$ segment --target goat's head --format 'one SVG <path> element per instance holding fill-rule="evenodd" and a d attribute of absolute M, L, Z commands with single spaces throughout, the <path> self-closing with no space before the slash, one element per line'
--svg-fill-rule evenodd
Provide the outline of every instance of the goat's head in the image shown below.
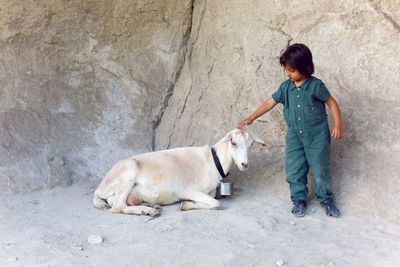
<path fill-rule="evenodd" d="M 250 133 L 243 130 L 235 129 L 227 134 L 220 142 L 228 142 L 228 152 L 231 156 L 235 163 L 238 167 L 240 171 L 246 170 L 248 166 L 248 151 L 253 143 L 265 144 L 266 143 L 257 137 L 253 137 Z"/>

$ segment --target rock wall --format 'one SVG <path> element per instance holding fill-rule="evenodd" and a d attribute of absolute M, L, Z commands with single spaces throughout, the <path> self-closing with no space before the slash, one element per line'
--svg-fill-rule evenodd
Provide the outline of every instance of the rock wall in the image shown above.
<path fill-rule="evenodd" d="M 298 42 L 307 44 L 313 53 L 317 76 L 323 80 L 340 105 L 344 124 L 345 139 L 333 143 L 332 152 L 333 183 L 336 200 L 344 212 L 377 217 L 400 223 L 400 185 L 397 167 L 400 157 L 399 129 L 400 119 L 399 61 L 400 49 L 400 0 L 322 1 L 232 1 L 138 0 L 95 1 L 71 0 L 38 1 L 30 0 L 0 1 L 0 194 L 22 192 L 71 183 L 76 180 L 91 179 L 96 183 L 117 160 L 133 154 L 151 150 L 193 145 L 213 144 L 252 112 L 277 89 L 286 78 L 277 58 L 287 45 Z M 231 176 L 244 191 L 290 200 L 288 187 L 284 179 L 285 124 L 282 115 L 282 107 L 278 106 L 247 129 L 267 141 L 268 148 L 252 148 L 250 170 L 243 173 L 233 169 Z"/>
<path fill-rule="evenodd" d="M 322 79 L 340 105 L 344 126 L 345 138 L 332 144 L 332 170 L 334 191 L 336 199 L 344 214 L 348 211 L 364 216 L 380 217 L 399 223 L 400 183 L 398 165 L 400 158 L 399 128 L 400 122 L 400 77 L 398 73 L 400 66 L 400 1 L 260 1 L 249 3 L 241 1 L 195 1 L 192 30 L 189 42 L 189 50 L 182 73 L 156 133 L 156 148 L 160 149 L 186 145 L 213 144 L 241 120 L 247 117 L 265 100 L 271 95 L 286 78 L 277 58 L 287 45 L 298 42 L 307 44 L 313 52 L 316 76 Z M 284 174 L 285 126 L 282 114 L 282 106 L 277 106 L 274 110 L 259 118 L 248 130 L 267 140 L 268 148 L 254 148 L 251 154 L 250 170 L 244 173 L 230 172 L 237 185 L 258 194 L 281 197 L 289 202 L 289 193 Z M 330 115 L 331 127 L 333 121 Z"/>
<path fill-rule="evenodd" d="M 64 0 L 44 1 L 28 0 L 0 1 L 0 194 L 29 191 L 47 187 L 69 184 L 75 180 L 84 179 L 99 180 L 116 161 L 136 153 L 152 150 L 154 143 L 154 129 L 160 118 L 167 95 L 173 87 L 182 65 L 191 22 L 191 1 L 179 0 L 152 1 Z"/>

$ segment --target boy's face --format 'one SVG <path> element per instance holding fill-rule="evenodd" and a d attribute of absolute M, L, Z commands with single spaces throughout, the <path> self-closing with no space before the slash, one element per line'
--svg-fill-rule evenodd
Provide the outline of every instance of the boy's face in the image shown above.
<path fill-rule="evenodd" d="M 288 78 L 292 80 L 294 82 L 300 82 L 305 80 L 307 78 L 297 70 L 290 66 L 291 65 L 286 65 L 285 67 L 285 71 Z"/>

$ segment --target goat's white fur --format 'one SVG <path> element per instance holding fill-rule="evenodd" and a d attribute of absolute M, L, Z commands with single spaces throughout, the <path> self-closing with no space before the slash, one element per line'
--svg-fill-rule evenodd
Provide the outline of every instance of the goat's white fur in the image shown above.
<path fill-rule="evenodd" d="M 116 163 L 101 182 L 94 194 L 93 204 L 95 208 L 103 209 L 111 207 L 111 211 L 115 213 L 158 215 L 158 209 L 145 205 L 127 206 L 126 199 L 130 193 L 134 194 L 141 202 L 153 204 L 165 205 L 184 200 L 181 204 L 181 210 L 198 209 L 217 209 L 220 205 L 218 200 L 214 199 L 216 186 L 222 178 L 217 169 L 213 160 L 210 146 L 206 145 L 202 147 L 186 147 L 147 153 L 134 156 Z M 248 166 L 248 150 L 254 142 L 265 144 L 261 139 L 252 137 L 250 133 L 242 130 L 234 129 L 218 142 L 214 146 L 221 163 L 223 169 L 226 174 L 234 162 L 242 172 Z"/>

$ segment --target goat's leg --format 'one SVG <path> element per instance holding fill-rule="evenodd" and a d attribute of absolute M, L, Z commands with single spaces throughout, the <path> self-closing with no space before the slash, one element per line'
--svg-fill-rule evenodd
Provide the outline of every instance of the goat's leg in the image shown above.
<path fill-rule="evenodd" d="M 112 189 L 115 194 L 113 203 L 111 209 L 112 213 L 123 213 L 123 211 L 127 206 L 127 199 L 131 192 L 134 185 L 136 181 L 135 177 L 137 172 L 137 168 L 136 161 L 131 161 L 125 160 L 127 161 L 122 161 L 118 163 L 121 167 L 120 166 L 121 171 L 114 177 L 112 185 Z"/>
<path fill-rule="evenodd" d="M 122 211 L 122 213 L 128 214 L 139 215 L 146 215 L 155 216 L 160 215 L 159 211 L 157 209 L 150 207 L 142 205 L 137 205 L 139 206 L 126 206 Z"/>
<path fill-rule="evenodd" d="M 221 206 L 220 205 L 219 201 L 211 197 L 207 194 L 200 192 L 185 192 L 181 193 L 181 199 L 189 200 L 191 201 L 183 201 L 180 208 L 181 210 L 200 209 L 217 209 Z"/>
<path fill-rule="evenodd" d="M 129 194 L 133 187 L 133 185 L 128 185 L 123 187 L 126 187 L 124 188 L 120 188 L 122 189 L 117 191 L 119 192 L 115 192 L 115 196 L 113 204 L 111 210 L 111 212 L 116 213 L 124 213 L 123 211 L 128 205 L 126 204 L 126 200 Z"/>

